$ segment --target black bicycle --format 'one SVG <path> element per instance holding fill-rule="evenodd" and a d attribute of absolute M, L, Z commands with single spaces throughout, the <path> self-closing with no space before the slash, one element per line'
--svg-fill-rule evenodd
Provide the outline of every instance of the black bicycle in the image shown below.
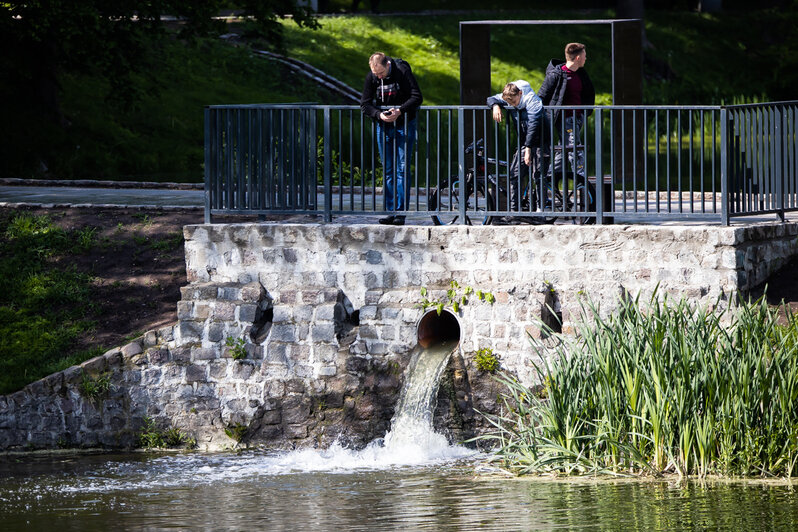
<path fill-rule="evenodd" d="M 540 223 L 552 223 L 565 212 L 595 212 L 595 186 L 585 178 L 567 171 L 564 178 L 559 171 L 553 180 L 550 176 L 541 180 L 540 164 L 536 161 L 532 166 L 536 169 L 533 179 L 528 179 L 520 198 L 520 213 L 542 212 L 536 216 L 520 216 L 511 214 L 513 222 Z M 484 156 L 484 141 L 480 139 L 466 146 L 466 156 L 473 154 L 474 162 L 465 174 L 466 211 L 470 213 L 484 211 L 507 211 L 509 207 L 507 189 L 509 183 L 507 178 L 499 178 L 494 174 L 486 172 L 486 166 L 504 170 L 502 174 L 507 175 L 508 162 Z M 430 217 L 435 225 L 453 224 L 458 220 L 460 213 L 460 199 L 459 176 L 455 175 L 448 179 L 443 179 L 430 193 L 428 205 L 430 210 L 438 211 Z M 595 223 L 595 218 L 586 216 L 569 216 L 575 224 Z M 483 225 L 498 223 L 505 217 L 485 216 L 480 217 Z M 466 214 L 466 223 L 472 226 L 472 219 Z M 544 201 L 540 201 L 539 189 L 543 190 L 542 196 Z"/>
<path fill-rule="evenodd" d="M 494 192 L 497 188 L 495 176 L 486 174 L 486 164 L 497 165 L 501 167 L 506 167 L 508 162 L 484 157 L 484 140 L 480 139 L 466 146 L 465 153 L 467 157 L 473 154 L 474 162 L 468 169 L 465 175 L 465 193 L 466 211 L 470 213 L 499 209 L 494 199 Z M 461 195 L 459 175 L 454 175 L 449 178 L 443 178 L 434 189 L 430 191 L 428 202 L 429 211 L 436 211 L 431 217 L 434 225 L 446 225 L 455 223 L 458 219 L 460 214 Z M 481 223 L 486 225 L 491 223 L 493 217 L 481 216 Z M 466 223 L 472 226 L 472 218 L 466 214 Z M 500 208 L 505 209 L 506 205 Z"/>

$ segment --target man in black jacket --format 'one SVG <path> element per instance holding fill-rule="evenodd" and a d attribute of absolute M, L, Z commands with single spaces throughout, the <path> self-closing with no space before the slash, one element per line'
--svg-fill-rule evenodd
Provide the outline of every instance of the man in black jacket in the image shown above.
<path fill-rule="evenodd" d="M 405 190 L 406 177 L 409 166 L 405 159 L 412 154 L 416 133 L 416 113 L 423 99 L 417 82 L 408 63 L 398 58 L 391 58 L 380 52 L 372 54 L 369 60 L 370 71 L 366 77 L 361 99 L 361 111 L 376 122 L 378 148 L 384 169 L 384 192 L 385 210 L 394 212 L 405 210 L 409 195 L 409 187 Z M 379 220 L 381 224 L 404 225 L 405 215 L 390 215 Z"/>
<path fill-rule="evenodd" d="M 595 89 L 584 67 L 586 60 L 585 45 L 580 43 L 568 43 L 565 48 L 565 61 L 552 59 L 546 70 L 546 76 L 538 94 L 544 106 L 591 106 L 595 104 Z M 564 125 L 565 137 L 561 139 L 566 148 L 571 166 L 575 176 L 585 177 L 584 150 L 575 149 L 579 142 L 584 121 L 584 110 L 553 109 L 549 111 L 555 129 L 561 137 Z M 554 172 L 562 171 L 562 152 L 556 152 L 554 160 Z"/>

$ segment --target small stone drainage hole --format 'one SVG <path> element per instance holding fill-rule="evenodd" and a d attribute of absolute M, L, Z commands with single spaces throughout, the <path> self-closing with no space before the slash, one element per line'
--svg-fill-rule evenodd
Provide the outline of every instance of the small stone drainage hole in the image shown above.
<path fill-rule="evenodd" d="M 337 301 L 334 310 L 334 325 L 336 338 L 339 342 L 351 336 L 353 340 L 355 329 L 359 324 L 359 310 L 354 309 L 353 305 L 343 292 L 339 292 Z"/>
<path fill-rule="evenodd" d="M 259 344 L 265 341 L 269 334 L 273 321 L 274 312 L 271 299 L 262 302 L 256 314 L 255 320 L 252 325 L 250 336 L 252 340 L 255 344 Z"/>

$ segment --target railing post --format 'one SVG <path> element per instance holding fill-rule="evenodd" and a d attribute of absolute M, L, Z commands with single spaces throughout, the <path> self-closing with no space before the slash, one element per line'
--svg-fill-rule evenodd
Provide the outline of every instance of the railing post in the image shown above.
<path fill-rule="evenodd" d="M 775 144 L 775 150 L 773 163 L 774 165 L 773 172 L 775 173 L 776 197 L 777 214 L 781 222 L 785 222 L 784 199 L 784 168 L 782 158 L 782 134 L 783 130 L 782 123 L 782 114 L 780 106 L 775 106 L 774 112 L 773 131 L 773 141 Z"/>
<path fill-rule="evenodd" d="M 329 106 L 325 106 L 323 110 L 323 119 L 324 123 L 323 127 L 324 157 L 323 165 L 324 179 L 324 223 L 330 223 L 332 220 L 332 192 L 331 159 L 332 155 L 331 144 L 331 114 Z"/>
<path fill-rule="evenodd" d="M 596 108 L 594 112 L 595 118 L 595 142 L 594 144 L 596 152 L 596 184 L 595 188 L 596 198 L 596 223 L 601 226 L 604 222 L 604 209 L 603 200 L 604 189 L 602 151 L 602 140 L 603 122 L 602 113 L 600 108 Z M 589 190 L 588 184 L 585 183 L 586 188 Z"/>
<path fill-rule="evenodd" d="M 458 111 L 458 175 L 459 215 L 461 224 L 467 224 L 468 222 L 466 215 L 467 197 L 467 188 L 465 182 L 465 112 L 463 108 L 459 106 Z"/>
<path fill-rule="evenodd" d="M 729 192 L 730 188 L 729 177 L 728 144 L 729 139 L 728 132 L 728 110 L 724 107 L 720 109 L 720 137 L 720 147 L 721 151 L 720 158 L 721 199 L 721 223 L 726 226 L 730 225 L 729 206 Z"/>
<path fill-rule="evenodd" d="M 212 159 L 211 154 L 211 109 L 206 106 L 204 110 L 204 196 L 204 224 L 211 224 L 211 203 L 210 199 L 211 187 L 211 163 Z"/>

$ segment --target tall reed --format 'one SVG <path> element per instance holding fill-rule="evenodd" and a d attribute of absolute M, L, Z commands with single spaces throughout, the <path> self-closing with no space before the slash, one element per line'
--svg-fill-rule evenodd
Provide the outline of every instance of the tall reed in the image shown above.
<path fill-rule="evenodd" d="M 557 340 L 555 348 L 546 348 L 540 340 L 532 339 L 533 347 L 544 362 L 536 368 L 544 388 L 537 395 L 505 373 L 498 377 L 507 387 L 502 415 L 488 417 L 496 430 L 484 437 L 498 444 L 493 461 L 521 475 L 530 472 L 638 474 L 720 475 L 733 476 L 793 476 L 798 458 L 798 318 L 787 311 L 786 326 L 778 323 L 778 309 L 770 308 L 763 299 L 753 303 L 740 303 L 725 311 L 696 306 L 684 300 L 674 303 L 655 294 L 644 307 L 638 299 L 620 301 L 618 310 L 604 319 L 593 306 L 585 305 L 574 337 L 550 334 Z"/>

